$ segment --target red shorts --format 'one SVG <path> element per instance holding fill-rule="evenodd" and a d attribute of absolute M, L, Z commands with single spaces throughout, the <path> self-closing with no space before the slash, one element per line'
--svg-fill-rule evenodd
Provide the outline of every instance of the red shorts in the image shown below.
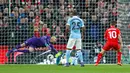
<path fill-rule="evenodd" d="M 103 50 L 107 51 L 112 49 L 116 50 L 120 50 L 120 44 L 117 43 L 119 42 L 106 42 L 106 43 L 103 48 Z"/>

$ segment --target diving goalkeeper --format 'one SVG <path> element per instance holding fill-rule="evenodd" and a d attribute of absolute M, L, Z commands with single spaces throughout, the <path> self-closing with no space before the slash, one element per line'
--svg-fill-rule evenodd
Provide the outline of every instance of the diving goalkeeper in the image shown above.
<path fill-rule="evenodd" d="M 26 53 L 32 52 L 37 48 L 43 47 L 47 47 L 48 48 L 47 52 L 48 50 L 47 54 L 49 52 L 54 52 L 55 53 L 57 57 L 61 55 L 61 52 L 59 52 L 54 48 L 52 44 L 56 42 L 56 40 L 57 40 L 55 36 L 49 37 L 51 36 L 44 36 L 40 37 L 33 37 L 28 39 L 23 43 L 19 45 L 18 45 L 14 48 L 10 50 L 6 53 L 6 56 L 9 57 L 11 53 L 17 52 L 21 52 Z M 28 49 L 20 50 L 20 48 L 25 48 L 23 47 L 28 47 Z"/>

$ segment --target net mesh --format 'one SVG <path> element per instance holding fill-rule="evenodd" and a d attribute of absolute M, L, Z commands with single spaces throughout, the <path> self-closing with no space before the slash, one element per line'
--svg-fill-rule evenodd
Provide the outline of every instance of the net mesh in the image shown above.
<path fill-rule="evenodd" d="M 65 26 L 68 18 L 71 17 L 71 12 L 74 8 L 78 13 L 78 14 L 84 21 L 86 29 L 85 32 L 85 37 L 83 40 L 83 48 L 82 46 L 83 51 L 83 55 L 85 64 L 91 64 L 95 63 L 96 57 L 97 55 L 100 51 L 102 47 L 105 42 L 104 37 L 104 32 L 109 26 L 109 25 L 113 20 L 118 21 L 118 25 L 117 26 L 121 29 L 122 33 L 123 40 L 124 46 L 122 51 L 123 51 L 122 61 L 126 64 L 130 63 L 129 59 L 129 54 L 130 54 L 129 50 L 130 26 L 130 3 L 125 1 L 126 0 L 118 0 L 120 1 L 114 0 L 0 0 L 0 64 L 7 64 L 11 63 L 16 64 L 29 64 L 36 63 L 49 64 L 53 64 L 55 63 L 55 59 L 53 53 L 46 54 L 41 56 L 37 56 L 43 52 L 44 52 L 45 48 L 37 48 L 34 52 L 30 53 L 14 52 L 16 53 L 11 54 L 8 58 L 5 56 L 7 51 L 13 48 L 18 44 L 22 43 L 26 40 L 30 38 L 35 35 L 37 37 L 45 35 L 54 35 L 58 38 L 57 43 L 53 46 L 59 51 L 65 51 L 66 47 L 65 48 L 67 41 L 65 38 L 64 31 L 65 33 Z M 112 51 L 108 51 L 104 56 L 101 62 L 101 63 L 105 64 L 106 63 L 111 64 L 116 63 L 116 52 Z"/>

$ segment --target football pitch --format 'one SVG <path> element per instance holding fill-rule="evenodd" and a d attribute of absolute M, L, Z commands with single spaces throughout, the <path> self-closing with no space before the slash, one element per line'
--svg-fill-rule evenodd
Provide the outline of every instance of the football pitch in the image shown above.
<path fill-rule="evenodd" d="M 66 67 L 62 66 L 50 65 L 0 65 L 0 73 L 130 73 L 130 65 L 125 65 L 121 66 L 115 65 L 101 65 L 97 66 L 89 65 L 85 65 L 85 67 L 80 67 L 79 65 L 75 66 Z"/>

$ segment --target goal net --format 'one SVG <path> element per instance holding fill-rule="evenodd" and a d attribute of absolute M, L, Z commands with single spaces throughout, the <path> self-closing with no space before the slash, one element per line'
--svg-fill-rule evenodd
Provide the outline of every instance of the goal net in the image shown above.
<path fill-rule="evenodd" d="M 84 24 L 86 29 L 85 31 L 85 35 L 84 39 L 82 39 L 83 44 L 82 48 L 83 54 L 84 63 L 87 64 L 94 64 L 97 58 L 97 54 L 100 52 L 102 47 L 105 42 L 104 37 L 104 32 L 109 26 L 109 25 L 113 20 L 118 22 L 117 27 L 121 30 L 123 39 L 124 46 L 122 49 L 123 54 L 122 58 L 122 62 L 125 64 L 129 64 L 130 62 L 130 45 L 129 41 L 130 35 L 130 5 L 129 0 L 78 0 L 0 0 L 0 64 L 55 64 L 55 57 L 53 52 L 42 55 L 43 51 L 44 53 L 46 49 L 45 47 L 35 48 L 34 52 L 22 53 L 24 52 L 17 52 L 11 53 L 9 57 L 6 57 L 6 52 L 14 48 L 18 45 L 22 43 L 33 36 L 38 37 L 47 35 L 48 36 L 54 35 L 57 37 L 57 41 L 54 45 L 54 46 L 58 51 L 62 51 L 64 54 L 65 52 L 68 36 L 66 40 L 65 35 L 65 26 L 67 22 L 67 19 L 71 17 L 71 13 L 74 8 L 77 12 L 79 17 L 80 17 L 84 20 Z M 101 61 L 102 64 L 115 64 L 116 62 L 116 52 L 114 51 L 108 51 L 104 56 Z M 64 55 L 61 60 L 61 63 L 64 63 Z M 28 49 L 28 47 L 23 47 L 25 48 L 21 48 L 18 50 Z M 73 56 L 75 51 L 71 53 L 73 58 Z"/>

